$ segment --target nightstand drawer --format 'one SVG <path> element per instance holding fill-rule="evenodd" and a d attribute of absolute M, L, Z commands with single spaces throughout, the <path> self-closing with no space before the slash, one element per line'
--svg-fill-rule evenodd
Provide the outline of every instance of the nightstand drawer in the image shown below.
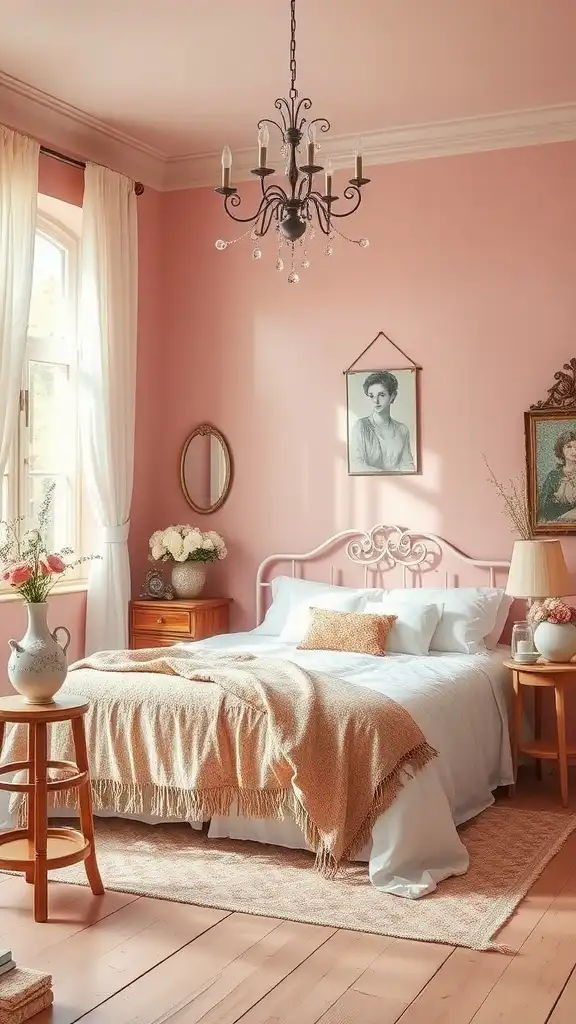
<path fill-rule="evenodd" d="M 156 634 L 145 632 L 134 632 L 132 636 L 132 649 L 143 649 L 163 647 L 168 647 L 180 642 L 173 637 L 172 638 Z"/>
<path fill-rule="evenodd" d="M 137 606 L 132 608 L 132 631 L 157 633 L 182 633 L 194 637 L 194 621 L 189 610 L 181 608 L 171 608 L 168 602 L 163 602 L 157 607 L 152 606 L 148 607 Z"/>

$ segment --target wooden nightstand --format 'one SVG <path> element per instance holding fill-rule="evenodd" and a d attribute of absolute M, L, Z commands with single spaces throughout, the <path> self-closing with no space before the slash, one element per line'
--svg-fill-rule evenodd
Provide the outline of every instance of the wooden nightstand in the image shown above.
<path fill-rule="evenodd" d="M 208 599 L 164 601 L 156 600 L 133 600 L 130 604 L 130 645 L 133 649 L 169 646 L 179 642 L 199 640 L 229 632 L 229 607 L 232 599 L 222 598 Z"/>
<path fill-rule="evenodd" d="M 522 665 L 512 660 L 503 663 L 513 672 L 514 704 L 512 728 L 512 748 L 515 777 L 517 772 L 518 754 L 523 753 L 536 758 L 539 778 L 539 760 L 558 760 L 562 801 L 564 807 L 568 807 L 568 759 L 576 756 L 576 748 L 566 746 L 565 690 L 576 685 L 576 662 L 568 663 L 537 662 L 531 665 Z M 557 741 L 542 739 L 542 709 L 541 704 L 542 688 L 550 688 L 554 690 L 557 728 Z M 533 742 L 522 743 L 521 737 L 523 702 L 522 686 L 534 687 L 534 710 L 535 738 Z"/>

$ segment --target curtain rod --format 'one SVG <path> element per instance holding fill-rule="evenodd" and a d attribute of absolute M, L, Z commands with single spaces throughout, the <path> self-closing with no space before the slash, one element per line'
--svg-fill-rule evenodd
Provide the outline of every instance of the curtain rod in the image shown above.
<path fill-rule="evenodd" d="M 40 149 L 41 153 L 68 165 L 81 169 L 85 169 L 86 163 L 68 156 L 41 144 Z M 140 182 L 136 181 L 134 184 L 134 191 L 137 196 L 141 195 L 144 191 L 144 185 Z"/>

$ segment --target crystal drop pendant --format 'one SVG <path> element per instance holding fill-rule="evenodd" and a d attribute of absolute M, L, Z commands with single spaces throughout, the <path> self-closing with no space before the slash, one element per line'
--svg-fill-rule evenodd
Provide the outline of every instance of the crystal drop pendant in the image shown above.
<path fill-rule="evenodd" d="M 262 256 L 262 251 L 257 247 L 252 250 L 252 258 L 255 260 L 259 260 Z"/>
<path fill-rule="evenodd" d="M 228 243 L 222 239 L 218 239 L 215 243 L 215 246 L 217 250 L 223 250 L 227 248 Z"/>
<path fill-rule="evenodd" d="M 332 256 L 334 251 L 333 247 L 331 245 L 327 245 L 324 250 L 324 254 L 327 256 Z"/>
<path fill-rule="evenodd" d="M 363 248 L 367 248 L 369 245 L 369 239 L 365 237 L 364 237 L 359 240 L 359 246 Z"/>
<path fill-rule="evenodd" d="M 277 271 L 280 272 L 284 269 L 284 263 L 281 257 L 277 257 L 275 265 Z"/>
<path fill-rule="evenodd" d="M 289 283 L 298 283 L 299 279 L 299 275 L 294 271 L 291 271 L 287 279 Z"/>
<path fill-rule="evenodd" d="M 308 258 L 304 258 L 301 263 L 301 267 L 304 269 L 308 269 L 310 265 L 310 262 Z"/>

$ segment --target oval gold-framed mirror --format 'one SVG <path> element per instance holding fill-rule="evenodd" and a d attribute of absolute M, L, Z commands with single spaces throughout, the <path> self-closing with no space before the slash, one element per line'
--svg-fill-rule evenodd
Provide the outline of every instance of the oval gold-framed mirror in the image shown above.
<path fill-rule="evenodd" d="M 221 432 L 207 422 L 196 427 L 187 438 L 182 449 L 180 472 L 182 490 L 189 505 L 199 514 L 209 514 L 221 507 L 228 496 L 232 481 L 232 461 L 229 446 Z"/>

